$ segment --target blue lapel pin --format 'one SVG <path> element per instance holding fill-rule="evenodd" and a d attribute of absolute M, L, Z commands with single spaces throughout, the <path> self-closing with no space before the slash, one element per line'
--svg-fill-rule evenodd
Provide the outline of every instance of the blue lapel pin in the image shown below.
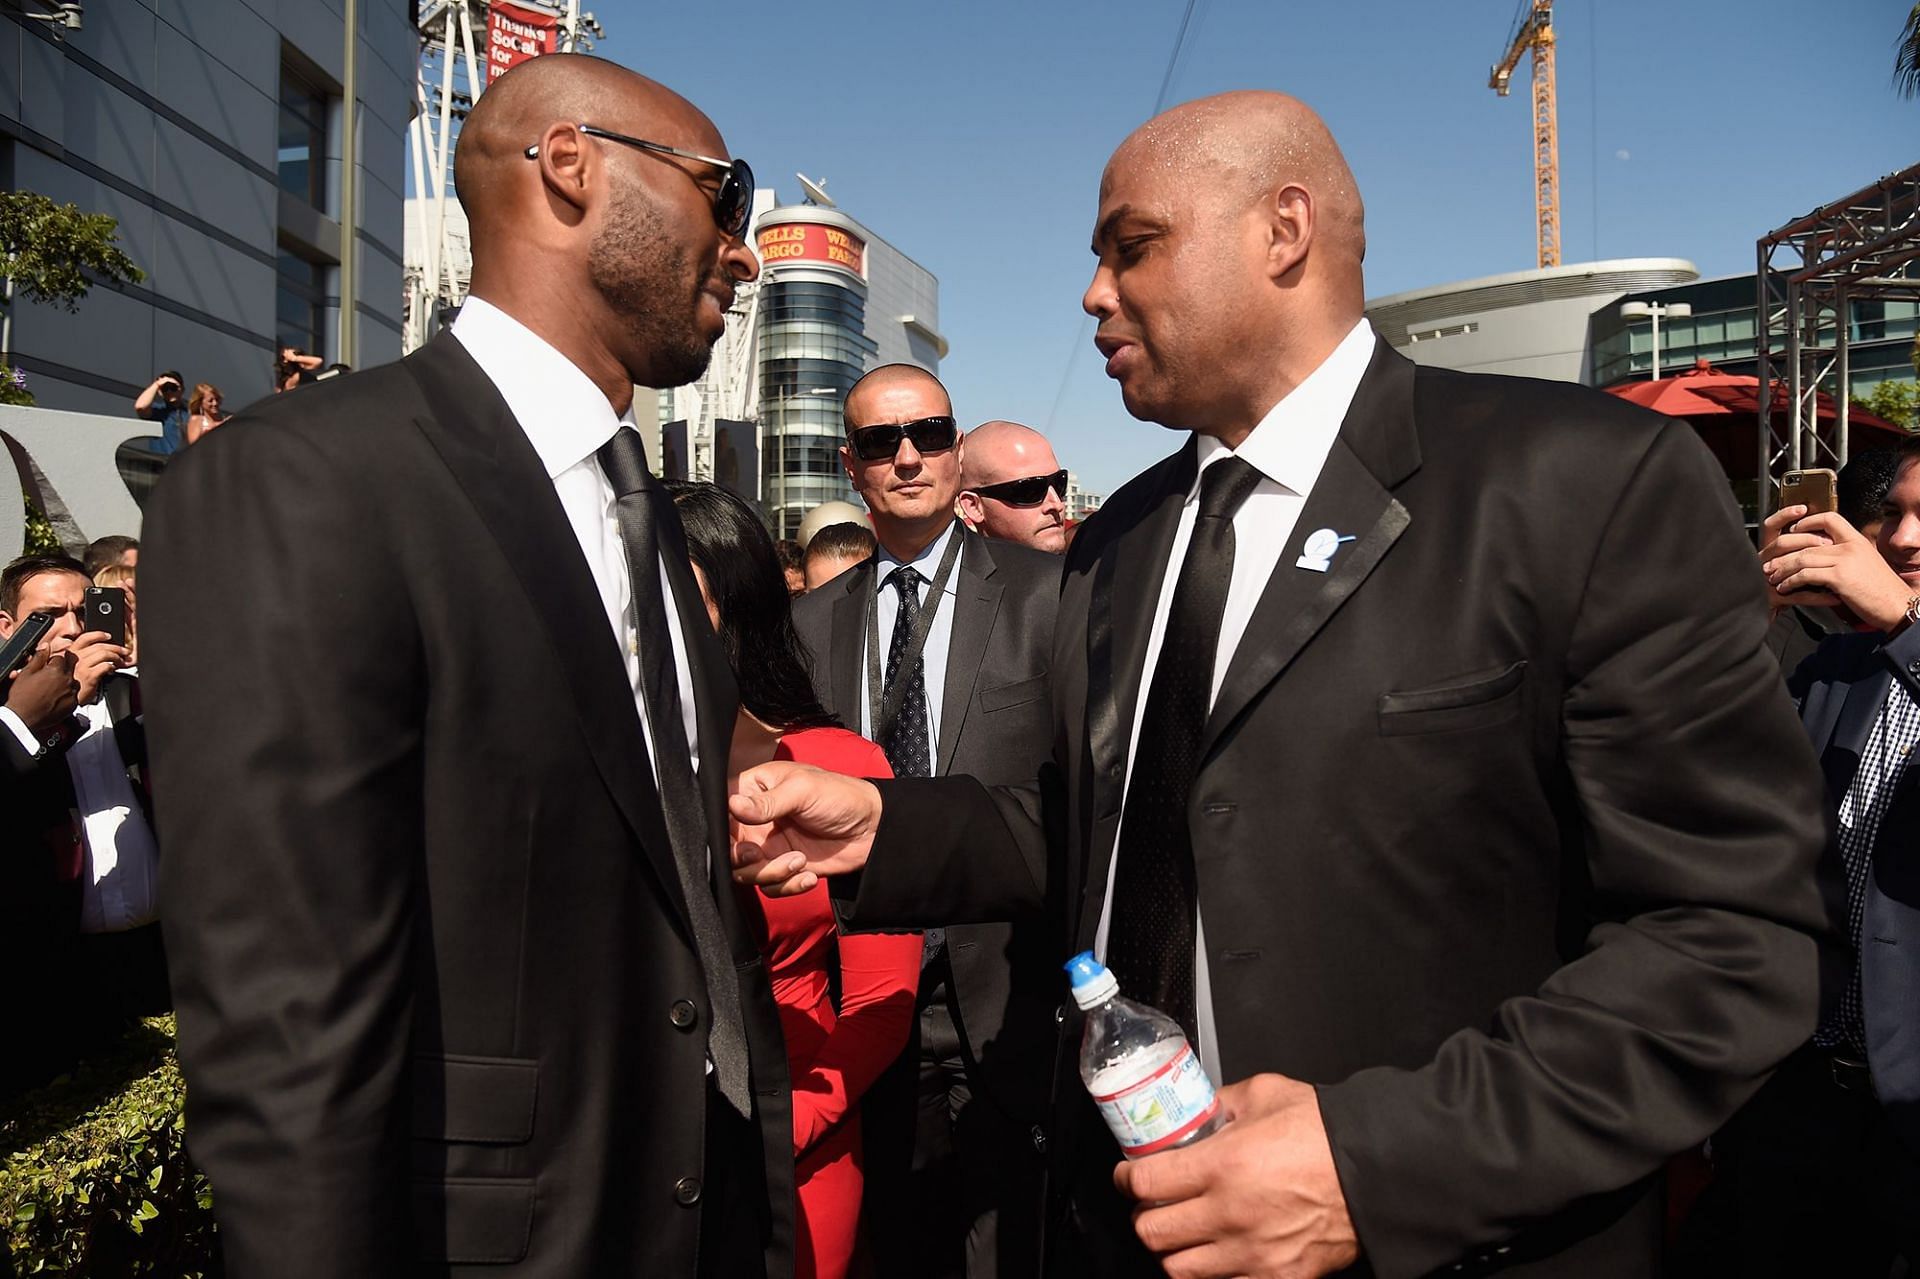
<path fill-rule="evenodd" d="M 1296 562 L 1297 568 L 1324 573 L 1329 571 L 1332 559 L 1340 545 L 1356 540 L 1355 535 L 1341 535 L 1331 528 L 1321 528 L 1310 534 L 1305 541 L 1301 555 Z"/>

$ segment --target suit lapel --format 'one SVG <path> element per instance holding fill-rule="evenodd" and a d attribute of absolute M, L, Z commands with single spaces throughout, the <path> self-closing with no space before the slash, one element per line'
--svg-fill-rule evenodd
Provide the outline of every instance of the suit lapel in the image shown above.
<path fill-rule="evenodd" d="M 853 730 L 863 732 L 863 716 L 867 694 L 863 672 L 865 640 L 865 610 L 875 569 L 875 560 L 871 556 L 846 574 L 845 590 L 832 604 L 828 650 L 829 704 Z"/>
<path fill-rule="evenodd" d="M 1168 558 L 1183 506 L 1193 485 L 1197 466 L 1197 442 L 1191 439 L 1178 453 L 1158 464 L 1159 475 L 1146 492 L 1142 512 L 1099 551 L 1088 607 L 1088 747 L 1092 762 L 1092 826 L 1088 846 L 1088 873 L 1082 899 L 1077 944 L 1090 945 L 1104 895 L 1123 794 L 1127 752 L 1143 677 L 1141 670 Z"/>
<path fill-rule="evenodd" d="M 1884 654 L 1876 652 L 1871 666 L 1863 677 L 1850 683 L 1835 719 L 1832 731 L 1821 745 L 1820 760 L 1832 800 L 1837 804 L 1843 800 L 1854 779 L 1867 741 L 1885 703 L 1894 678 Z"/>
<path fill-rule="evenodd" d="M 983 658 L 1005 587 L 992 579 L 997 568 L 983 537 L 961 528 L 956 534 L 964 539 L 954 594 L 948 660 L 942 689 L 940 737 L 934 774 L 947 774 L 965 721 L 970 710 Z"/>
<path fill-rule="evenodd" d="M 643 733 L 619 647 L 603 628 L 604 611 L 597 588 L 555 490 L 530 442 L 480 367 L 451 334 L 443 334 L 406 361 L 422 389 L 430 413 L 414 419 L 468 497 L 514 573 L 552 647 L 557 672 L 568 688 L 576 717 L 603 783 L 634 833 L 668 899 L 686 922 L 686 907 L 656 790 L 645 782 L 651 775 Z M 690 647 L 699 632 L 686 632 Z"/>
<path fill-rule="evenodd" d="M 1203 760 L 1217 745 L 1222 734 L 1279 675 L 1363 583 L 1410 523 L 1410 514 L 1388 491 L 1418 468 L 1420 459 L 1413 417 L 1414 366 L 1379 341 L 1331 449 L 1224 677 L 1203 737 Z M 1306 539 L 1321 528 L 1356 538 L 1340 547 L 1326 573 L 1297 566 Z"/>

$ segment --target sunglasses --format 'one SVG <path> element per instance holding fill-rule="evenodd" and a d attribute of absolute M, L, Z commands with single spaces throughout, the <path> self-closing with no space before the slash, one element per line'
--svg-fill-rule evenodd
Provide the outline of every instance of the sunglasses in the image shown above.
<path fill-rule="evenodd" d="M 593 125 L 582 123 L 577 126 L 582 133 L 645 151 L 696 161 L 724 171 L 721 185 L 713 201 L 712 210 L 716 225 L 729 236 L 739 237 L 743 232 L 749 219 L 756 180 L 749 165 L 741 159 L 726 160 L 707 156 L 666 145 L 625 135 Z M 538 159 L 538 144 L 526 148 L 524 154 L 527 159 Z"/>
<path fill-rule="evenodd" d="M 983 497 L 990 497 L 1010 505 L 1020 507 L 1032 506 L 1043 502 L 1050 488 L 1064 500 L 1068 481 L 1068 471 L 1062 469 L 1047 475 L 1033 476 L 977 487 L 971 491 Z"/>
<path fill-rule="evenodd" d="M 865 461 L 887 460 L 895 457 L 902 437 L 911 440 L 916 451 L 923 453 L 943 451 L 954 446 L 957 436 L 955 419 L 951 416 L 931 416 L 896 424 L 884 424 L 855 428 L 849 432 L 849 443 L 857 457 Z"/>

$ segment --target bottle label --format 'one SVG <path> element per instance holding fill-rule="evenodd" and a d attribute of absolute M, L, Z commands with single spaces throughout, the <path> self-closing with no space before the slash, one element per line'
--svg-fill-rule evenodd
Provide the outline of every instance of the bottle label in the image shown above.
<path fill-rule="evenodd" d="M 1214 1086 L 1190 1045 L 1183 1044 L 1178 1053 L 1143 1079 L 1109 1094 L 1093 1093 L 1093 1100 L 1126 1156 L 1137 1157 L 1176 1145 L 1211 1119 L 1219 1108 Z"/>

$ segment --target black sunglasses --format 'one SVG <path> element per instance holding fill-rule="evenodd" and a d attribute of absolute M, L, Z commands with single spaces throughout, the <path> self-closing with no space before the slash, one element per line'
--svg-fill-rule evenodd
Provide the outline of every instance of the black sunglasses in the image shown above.
<path fill-rule="evenodd" d="M 745 229 L 750 215 L 756 180 L 749 165 L 741 159 L 726 160 L 707 156 L 666 145 L 629 136 L 586 123 L 577 126 L 582 133 L 647 151 L 700 162 L 726 171 L 712 205 L 715 222 L 727 235 L 739 237 Z M 537 159 L 540 147 L 536 144 L 525 149 L 524 156 L 529 159 Z"/>
<path fill-rule="evenodd" d="M 956 420 L 951 416 L 930 416 L 896 424 L 882 424 L 856 428 L 849 432 L 849 443 L 857 457 L 866 461 L 886 460 L 895 457 L 902 437 L 909 439 L 918 452 L 939 452 L 953 447 L 956 441 Z"/>
<path fill-rule="evenodd" d="M 981 496 L 993 498 L 1013 506 L 1032 506 L 1043 502 L 1050 488 L 1065 500 L 1069 472 L 1062 469 L 1047 475 L 1032 476 L 979 487 L 970 490 Z"/>

